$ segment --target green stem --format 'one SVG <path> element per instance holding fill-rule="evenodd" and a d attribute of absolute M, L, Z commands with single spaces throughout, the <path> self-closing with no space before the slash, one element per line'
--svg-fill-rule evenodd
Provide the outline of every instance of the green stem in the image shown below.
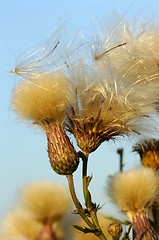
<path fill-rule="evenodd" d="M 98 221 L 98 219 L 95 211 L 93 209 L 90 211 L 90 215 L 93 222 L 96 227 L 96 230 L 97 228 L 99 232 L 97 234 L 99 235 L 95 235 L 98 236 L 99 239 L 103 240 L 107 240 L 107 239 L 102 231 Z"/>
<path fill-rule="evenodd" d="M 97 216 L 95 211 L 90 211 L 91 218 L 96 227 L 100 230 L 101 230 L 98 220 Z"/>
<path fill-rule="evenodd" d="M 87 176 L 88 157 L 88 154 L 83 154 L 85 153 L 80 152 L 80 157 L 82 158 L 83 162 L 83 191 L 85 200 L 85 204 L 87 208 L 87 209 L 90 214 L 92 221 L 93 222 L 95 227 L 99 230 L 98 235 L 99 233 L 98 237 L 101 239 L 106 240 L 106 238 L 103 233 L 99 224 L 98 219 L 96 213 L 96 209 L 93 209 L 93 204 L 91 199 L 91 195 L 88 189 Z"/>
<path fill-rule="evenodd" d="M 123 149 L 121 148 L 119 149 L 117 149 L 117 153 L 119 154 L 120 158 L 120 172 L 123 172 L 123 166 L 124 168 L 123 159 Z"/>
<path fill-rule="evenodd" d="M 158 205 L 156 206 L 157 205 L 153 205 L 152 208 L 153 217 L 154 221 L 153 220 L 152 224 L 157 234 L 159 234 L 159 210 Z"/>
<path fill-rule="evenodd" d="M 78 212 L 82 218 L 91 229 L 94 230 L 96 229 L 96 226 L 93 224 L 92 223 L 87 217 L 84 212 L 76 196 L 74 185 L 73 179 L 73 175 L 67 175 L 67 178 L 70 191 L 71 195 L 71 196 L 76 207 Z M 97 233 L 93 233 L 101 240 L 107 240 L 105 236 L 104 235 L 101 230 Z"/>
<path fill-rule="evenodd" d="M 94 225 L 91 222 L 86 216 L 76 196 L 74 185 L 73 179 L 73 175 L 67 175 L 67 177 L 69 188 L 71 195 L 73 201 L 76 207 L 78 212 L 82 218 L 87 224 L 91 229 L 95 229 Z"/>
<path fill-rule="evenodd" d="M 88 160 L 88 156 L 84 154 L 83 155 L 82 159 L 83 161 L 83 191 L 85 202 L 86 208 L 87 206 L 87 198 L 88 190 L 87 187 L 88 189 L 87 182 L 87 170 Z M 89 206 L 90 208 L 92 207 L 90 206 Z M 91 203 L 90 204 L 91 206 Z"/>

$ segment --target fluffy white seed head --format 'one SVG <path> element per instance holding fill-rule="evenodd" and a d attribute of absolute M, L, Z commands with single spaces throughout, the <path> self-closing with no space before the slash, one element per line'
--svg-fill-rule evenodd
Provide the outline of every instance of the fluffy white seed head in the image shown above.
<path fill-rule="evenodd" d="M 99 109 L 101 105 L 103 98 L 102 96 L 96 89 L 99 83 L 98 78 L 98 77 L 93 69 L 90 68 L 92 67 L 87 65 L 83 62 L 81 60 L 74 70 L 73 74 L 71 76 L 72 82 L 74 83 L 74 87 L 73 96 L 74 96 L 73 101 L 73 106 L 75 113 L 76 118 L 82 119 L 85 118 L 85 119 L 91 117 L 96 116 Z"/>
<path fill-rule="evenodd" d="M 70 84 L 67 78 L 61 73 L 42 73 L 19 83 L 13 92 L 12 99 L 12 107 L 15 112 L 17 112 L 22 119 L 28 119 L 34 122 L 39 123 L 43 121 L 64 121 L 64 116 L 67 110 L 67 106 L 69 103 L 71 97 L 71 93 Z"/>
<path fill-rule="evenodd" d="M 5 219 L 4 219 L 2 223 L 2 227 L 4 234 L 8 234 L 18 240 L 22 239 L 17 237 L 22 236 L 23 236 L 25 240 L 25 237 L 29 239 L 37 239 L 42 228 L 42 224 L 31 217 L 31 216 L 27 211 L 20 209 L 16 209 L 15 211 L 9 212 Z"/>
<path fill-rule="evenodd" d="M 71 208 L 72 204 L 72 202 L 69 194 L 66 188 L 62 185 L 55 183 L 54 183 L 47 181 L 43 181 L 41 182 L 35 182 L 30 184 L 23 189 L 21 197 L 21 202 L 22 206 L 30 212 L 34 217 L 35 218 L 40 221 L 44 221 L 50 219 L 53 221 L 55 221 L 61 218 L 67 214 L 68 214 Z"/>
<path fill-rule="evenodd" d="M 155 107 L 154 104 L 158 98 L 159 67 L 159 28 L 152 26 L 146 26 L 146 28 L 141 27 L 137 26 L 137 31 L 135 28 L 127 26 L 123 21 L 116 27 L 115 27 L 110 38 L 106 39 L 101 39 L 101 46 L 104 46 L 102 51 L 102 47 L 97 50 L 97 54 L 96 67 L 99 74 L 103 75 L 104 80 L 108 78 L 108 69 L 110 65 L 113 70 L 114 68 L 115 85 L 117 81 L 117 92 L 120 88 L 122 90 L 122 94 L 130 109 L 137 109 L 137 114 L 138 109 L 144 114 Z M 118 46 L 111 50 L 111 45 Z M 110 51 L 105 51 L 110 49 Z"/>
<path fill-rule="evenodd" d="M 104 121 L 105 125 L 111 123 L 113 127 L 113 122 L 123 129 L 122 133 L 130 132 L 134 132 L 143 133 L 149 124 L 149 129 L 153 130 L 152 126 L 158 128 L 152 124 L 150 120 L 155 113 L 156 104 L 156 100 L 158 95 L 158 84 L 152 80 L 146 82 L 142 81 L 138 81 L 139 79 L 134 80 L 134 83 L 127 81 L 127 79 L 122 79 L 118 78 L 118 74 L 116 72 L 113 68 L 109 68 L 109 74 L 105 75 L 104 71 L 100 72 L 103 79 L 101 84 L 97 87 L 99 92 L 103 95 L 104 99 L 102 106 L 101 117 Z"/>
<path fill-rule="evenodd" d="M 78 43 L 77 39 L 73 39 L 70 41 L 67 36 L 67 32 L 65 28 L 66 23 L 67 22 L 62 20 L 58 24 L 56 28 L 44 41 L 40 42 L 35 45 L 32 46 L 23 53 L 17 61 L 16 65 L 13 71 L 9 71 L 16 74 L 22 78 L 24 79 L 28 79 L 28 77 L 32 77 L 32 75 L 41 73 L 46 72 L 52 70 L 56 65 L 56 68 L 60 69 L 64 67 L 68 61 L 68 54 L 69 56 L 69 60 L 72 59 L 73 55 L 77 53 L 74 49 L 77 49 Z"/>
<path fill-rule="evenodd" d="M 158 57 L 159 47 L 158 41 L 159 37 L 159 28 L 156 26 L 145 26 L 147 27 L 139 26 L 129 26 L 123 21 L 121 21 L 120 24 L 115 27 L 110 36 L 106 38 L 102 35 L 100 42 L 100 46 L 95 52 L 95 56 L 96 62 L 99 68 L 105 69 L 107 65 L 111 64 L 115 68 L 117 73 L 120 78 L 126 77 L 132 82 L 140 76 L 142 75 L 145 81 L 149 76 L 154 78 L 158 75 L 159 71 L 158 67 L 159 59 Z"/>
<path fill-rule="evenodd" d="M 154 128 L 157 129 L 157 125 L 153 124 L 153 116 L 156 112 L 156 101 L 159 90 L 159 84 L 150 80 L 146 82 L 136 79 L 133 83 L 128 81 L 127 78 L 120 79 L 114 68 L 110 66 L 104 70 L 99 68 L 93 69 L 84 64 L 80 64 L 72 78 L 74 81 L 76 87 L 74 91 L 74 100 L 72 104 L 73 111 L 70 111 L 69 122 L 67 125 L 69 131 L 73 133 L 77 141 L 79 147 L 85 152 L 89 153 L 95 151 L 101 143 L 121 135 L 129 135 L 133 132 L 144 135 L 148 134 L 147 129 L 149 125 L 149 133 L 153 133 Z"/>
<path fill-rule="evenodd" d="M 86 121 L 92 117 L 96 119 L 99 113 L 98 122 L 100 122 L 101 120 L 100 127 L 102 130 L 105 125 L 113 129 L 114 122 L 119 128 L 123 128 L 123 133 L 132 131 L 141 133 L 144 128 L 144 123 L 147 129 L 147 124 L 151 125 L 150 121 L 147 121 L 149 115 L 154 115 L 157 104 L 156 102 L 157 96 L 158 98 L 159 86 L 158 81 L 151 77 L 145 79 L 145 75 L 139 74 L 134 77 L 133 72 L 131 72 L 130 76 L 124 76 L 123 75 L 121 79 L 118 72 L 115 68 L 110 65 L 105 66 L 104 69 L 94 67 L 85 65 L 84 63 L 80 63 L 76 71 L 76 75 L 74 76 L 72 81 L 76 82 L 76 92 L 75 96 L 74 104 L 76 119 L 80 118 L 79 121 Z M 129 77 L 133 79 L 133 81 L 130 81 Z M 128 131 L 125 131 L 127 127 Z M 147 73 L 149 72 L 147 69 Z"/>
<path fill-rule="evenodd" d="M 132 217 L 139 211 L 143 211 L 147 208 L 145 207 L 151 206 L 154 202 L 158 201 L 159 193 L 159 177 L 157 173 L 151 169 L 149 168 L 141 168 L 133 170 L 132 170 L 122 173 L 118 173 L 114 176 L 109 179 L 108 186 L 108 192 L 110 197 L 115 204 L 122 209 L 123 212 L 125 212 Z"/>
<path fill-rule="evenodd" d="M 59 220 L 60 221 L 55 222 L 52 224 L 52 228 L 56 235 L 56 238 L 59 240 L 72 240 L 75 238 L 72 238 L 73 229 L 72 224 L 74 217 L 74 215 L 72 220 L 71 221 L 72 215 L 71 218 L 67 216 L 65 217 L 64 218 Z"/>

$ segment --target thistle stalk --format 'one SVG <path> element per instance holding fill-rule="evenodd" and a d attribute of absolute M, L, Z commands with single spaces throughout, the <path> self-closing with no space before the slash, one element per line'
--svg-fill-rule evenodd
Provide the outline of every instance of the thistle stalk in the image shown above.
<path fill-rule="evenodd" d="M 97 229 L 95 225 L 95 224 L 92 223 L 88 218 L 84 212 L 79 201 L 76 196 L 74 185 L 73 179 L 73 175 L 67 175 L 67 177 L 70 193 L 75 206 L 76 206 L 77 210 L 79 214 L 85 222 L 91 229 L 95 231 Z M 107 239 L 104 235 L 101 230 L 97 232 L 94 232 L 94 233 L 99 239 L 103 240 L 107 240 Z"/>
<path fill-rule="evenodd" d="M 65 176 L 67 177 L 69 188 L 71 196 L 75 206 L 76 207 L 78 212 L 82 218 L 87 224 L 91 229 L 94 229 L 94 225 L 91 222 L 86 216 L 84 212 L 78 199 L 77 198 L 74 186 L 73 177 L 73 175 L 69 175 Z"/>
<path fill-rule="evenodd" d="M 87 178 L 87 174 L 88 158 L 88 154 L 85 154 L 81 152 L 80 155 L 81 159 L 82 157 L 83 165 L 83 170 L 82 174 L 83 184 L 83 191 L 85 202 L 86 208 L 87 206 L 88 211 L 92 209 L 92 205 L 91 198 L 90 194 L 88 190 Z"/>
<path fill-rule="evenodd" d="M 158 205 L 154 204 L 152 207 L 153 218 L 154 220 L 152 223 L 153 226 L 155 231 L 156 231 L 157 234 L 159 234 L 159 212 Z"/>
<path fill-rule="evenodd" d="M 106 239 L 104 235 L 99 224 L 96 212 L 97 210 L 95 206 L 93 206 L 94 204 L 92 202 L 91 198 L 91 194 L 88 189 L 89 184 L 87 176 L 88 157 L 88 154 L 80 152 L 79 155 L 82 159 L 83 163 L 83 177 L 82 175 L 83 181 L 83 191 L 85 202 L 85 204 L 89 213 L 93 223 L 96 228 L 100 233 L 101 237 L 104 237 L 103 239 Z"/>
<path fill-rule="evenodd" d="M 51 225 L 49 224 L 45 224 L 43 227 L 42 231 L 40 233 L 38 240 L 57 240 L 56 234 L 55 234 L 54 230 L 53 230 Z"/>

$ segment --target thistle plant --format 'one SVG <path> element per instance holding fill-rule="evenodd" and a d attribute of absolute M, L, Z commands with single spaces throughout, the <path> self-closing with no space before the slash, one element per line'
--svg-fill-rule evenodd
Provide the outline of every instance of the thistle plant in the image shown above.
<path fill-rule="evenodd" d="M 140 159 L 143 166 L 151 168 L 155 170 L 158 170 L 159 166 L 159 141 L 154 139 L 148 139 L 150 140 L 146 140 L 140 143 L 136 144 L 136 146 L 134 146 L 133 151 L 138 153 L 140 155 Z"/>
<path fill-rule="evenodd" d="M 149 219 L 148 213 L 149 207 L 158 202 L 159 192 L 159 175 L 151 169 L 147 168 L 140 168 L 135 170 L 131 170 L 127 172 L 117 174 L 109 179 L 108 190 L 110 196 L 113 202 L 122 209 L 122 212 L 126 213 L 132 223 L 133 231 L 134 235 L 134 239 L 143 239 L 147 240 L 154 239 L 158 239 L 157 235 L 150 223 L 148 217 Z"/>
<path fill-rule="evenodd" d="M 72 174 L 76 169 L 78 165 L 78 156 L 74 148 L 65 132 L 63 124 L 67 111 L 68 105 L 71 99 L 71 91 L 69 82 L 67 78 L 61 73 L 40 73 L 42 74 L 37 74 L 30 78 L 25 81 L 21 82 L 14 92 L 14 97 L 12 101 L 13 109 L 18 112 L 19 112 L 21 117 L 27 119 L 32 120 L 34 124 L 40 125 L 45 132 L 47 136 L 48 142 L 48 152 L 52 168 L 59 174 Z"/>
<path fill-rule="evenodd" d="M 0 239 L 3 240 L 33 240 L 31 239 L 26 237 L 20 236 L 19 237 L 15 236 L 17 237 L 11 236 L 8 234 L 2 234 L 4 233 L 0 234 Z"/>
<path fill-rule="evenodd" d="M 62 185 L 53 182 L 45 181 L 41 181 L 37 182 L 34 182 L 25 186 L 22 191 L 16 208 L 9 212 L 2 222 L 2 236 L 8 236 L 8 239 L 12 239 L 11 236 L 18 240 L 21 237 L 32 240 L 66 240 L 65 234 L 63 229 L 66 224 L 67 226 L 67 232 L 69 229 L 69 225 L 62 219 L 69 218 L 72 205 L 71 199 L 66 187 Z"/>
<path fill-rule="evenodd" d="M 81 47 L 81 53 L 74 54 L 70 49 L 67 53 L 68 58 L 64 60 L 60 58 L 61 67 L 57 67 L 53 64 L 53 69 L 46 71 L 47 58 L 52 63 L 56 63 L 51 58 L 60 46 L 61 42 L 58 38 L 55 46 L 49 51 L 40 56 L 41 50 L 37 51 L 29 57 L 23 59 L 23 63 L 17 66 L 13 72 L 17 73 L 21 78 L 21 82 L 17 84 L 12 95 L 12 108 L 19 116 L 22 119 L 30 120 L 33 124 L 39 126 L 46 133 L 48 144 L 48 154 L 51 166 L 55 172 L 61 175 L 66 175 L 71 195 L 76 208 L 75 213 L 79 214 L 87 225 L 83 227 L 76 227 L 79 231 L 95 234 L 97 238 L 103 240 L 107 239 L 99 223 L 97 213 L 100 208 L 100 206 L 92 201 L 92 197 L 88 187 L 93 177 L 87 176 L 87 168 L 89 155 L 97 149 L 104 141 L 116 140 L 119 136 L 142 135 L 147 135 L 155 130 L 154 115 L 157 114 L 158 102 L 159 83 L 158 58 L 155 53 L 155 49 L 159 47 L 154 36 L 145 41 L 146 36 L 157 34 L 159 30 L 152 30 L 150 29 L 141 34 L 131 33 L 127 30 L 121 34 L 121 43 L 107 49 L 111 45 L 105 46 L 108 41 L 101 41 L 97 50 L 93 42 L 95 52 L 92 61 L 86 57 Z M 158 195 L 157 176 L 151 172 L 147 172 L 151 187 L 144 198 L 145 188 L 138 196 L 138 190 L 135 186 L 136 177 L 133 178 L 133 189 L 132 194 L 128 200 L 128 205 L 134 209 L 126 209 L 125 211 L 132 214 L 131 219 L 134 229 L 138 233 L 135 223 L 143 220 L 149 228 L 147 233 L 150 233 L 151 226 L 146 222 L 147 218 L 144 211 L 148 203 L 153 203 Z M 82 171 L 83 193 L 85 201 L 85 206 L 82 206 L 76 195 L 73 176 L 79 164 L 79 159 L 82 159 Z M 110 191 L 113 197 L 118 201 L 113 193 L 119 190 L 118 182 L 114 180 L 110 188 L 115 189 Z M 73 135 L 81 151 L 76 150 L 71 140 L 72 135 Z M 122 199 L 119 205 L 125 203 L 126 199 Z M 114 44 L 116 40 L 109 41 L 109 44 Z M 120 190 L 127 189 L 123 184 Z M 120 194 L 117 194 L 120 202 Z M 50 49 L 47 44 L 46 50 Z M 129 175 L 127 179 L 132 179 Z M 133 205 L 132 201 L 138 205 Z M 115 236 L 119 239 L 119 235 Z M 35 55 L 35 62 L 33 57 Z"/>
<path fill-rule="evenodd" d="M 4 236 L 8 234 L 8 240 L 10 235 L 16 239 L 16 237 L 18 238 L 19 236 L 28 238 L 29 239 L 38 239 L 40 231 L 41 232 L 43 228 L 43 227 L 42 223 L 39 222 L 34 219 L 28 211 L 25 210 L 20 208 L 18 208 L 9 212 L 2 222 L 2 228 L 3 234 Z"/>
<path fill-rule="evenodd" d="M 159 51 L 158 41 L 159 37 L 159 30 L 156 25 L 151 23 L 139 26 L 138 24 L 134 26 L 126 23 L 127 21 L 123 19 L 118 26 L 115 27 L 109 37 L 106 37 L 104 34 L 99 36 L 101 37 L 96 39 L 97 43 L 94 47 L 94 58 L 97 63 L 99 69 L 104 70 L 107 65 L 109 65 L 109 59 L 111 63 L 118 75 L 121 79 L 126 78 L 130 84 L 136 83 L 135 82 L 138 77 L 138 82 L 143 81 L 149 81 L 152 77 L 158 79 L 158 67 L 159 57 L 158 59 Z"/>
<path fill-rule="evenodd" d="M 138 153 L 140 157 L 141 163 L 142 165 L 147 167 L 153 169 L 158 172 L 159 164 L 159 141 L 156 139 L 148 139 L 139 143 L 134 146 L 133 151 Z M 159 204 L 157 203 L 155 203 L 152 207 L 151 209 L 153 218 L 152 219 L 152 223 L 156 232 L 159 233 Z"/>

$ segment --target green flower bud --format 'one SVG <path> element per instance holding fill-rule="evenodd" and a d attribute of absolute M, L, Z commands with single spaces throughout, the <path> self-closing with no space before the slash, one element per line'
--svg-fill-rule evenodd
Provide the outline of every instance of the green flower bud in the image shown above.
<path fill-rule="evenodd" d="M 108 231 L 110 235 L 111 235 L 113 239 L 119 239 L 122 233 L 122 229 L 123 230 L 121 225 L 119 223 L 113 222 L 115 223 L 111 223 L 108 228 Z"/>
<path fill-rule="evenodd" d="M 55 172 L 61 175 L 71 175 L 77 169 L 79 162 L 79 158 L 77 153 L 74 147 L 71 143 L 62 126 L 59 126 L 55 124 L 49 123 L 47 127 L 45 125 L 45 131 L 47 135 L 48 145 L 48 154 L 50 161 L 52 167 Z"/>
<path fill-rule="evenodd" d="M 156 233 L 150 223 L 148 217 L 145 213 L 138 212 L 134 218 L 133 216 L 132 222 L 133 232 L 133 236 L 135 240 L 141 240 L 139 239 L 148 240 L 157 240 L 158 238 L 157 234 Z"/>

